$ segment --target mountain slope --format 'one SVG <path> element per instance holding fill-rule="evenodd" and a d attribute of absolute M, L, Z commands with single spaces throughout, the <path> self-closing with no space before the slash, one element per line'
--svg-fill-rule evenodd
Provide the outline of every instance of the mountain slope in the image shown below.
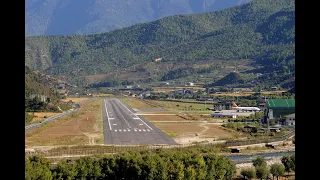
<path fill-rule="evenodd" d="M 133 67 L 138 68 L 150 76 L 156 76 L 160 80 L 164 72 L 156 74 L 151 63 L 154 59 L 161 57 L 167 61 L 179 64 L 184 63 L 193 64 L 200 61 L 213 62 L 214 60 L 253 59 L 258 63 L 264 66 L 271 72 L 276 70 L 290 72 L 294 71 L 295 54 L 294 49 L 294 0 L 253 0 L 252 2 L 220 11 L 193 15 L 182 15 L 172 16 L 148 23 L 140 24 L 106 33 L 92 35 L 50 36 L 26 37 L 25 64 L 33 69 L 39 69 L 54 75 L 65 75 L 71 77 L 113 73 L 119 70 L 123 74 Z"/>
<path fill-rule="evenodd" d="M 231 72 L 231 73 L 214 83 L 214 86 L 222 86 L 230 84 L 243 83 L 244 83 L 244 81 L 242 77 L 241 77 L 239 73 L 233 72 Z"/>
<path fill-rule="evenodd" d="M 180 14 L 190 14 L 215 11 L 231 7 L 248 2 L 249 0 L 194 0 L 109 0 L 90 0 L 85 1 L 73 0 L 26 0 L 26 36 L 35 35 L 57 35 L 80 34 L 90 34 L 104 32 L 130 26 L 135 24 L 153 21 L 168 16 Z"/>

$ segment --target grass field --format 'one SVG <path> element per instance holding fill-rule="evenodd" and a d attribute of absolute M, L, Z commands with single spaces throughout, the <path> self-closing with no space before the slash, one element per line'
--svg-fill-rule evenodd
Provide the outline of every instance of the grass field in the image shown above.
<path fill-rule="evenodd" d="M 158 123 L 153 123 L 153 124 L 164 132 L 168 134 L 175 134 L 177 138 L 178 137 L 189 136 L 194 136 L 196 132 L 197 133 L 200 133 L 203 129 L 204 131 L 204 127 L 198 126 L 202 123 L 160 123 L 156 122 Z"/>
<path fill-rule="evenodd" d="M 256 92 L 241 92 L 237 93 L 218 93 L 210 94 L 210 96 L 237 96 L 235 97 L 240 96 L 249 96 L 255 93 Z M 262 95 L 280 94 L 283 92 L 286 92 L 284 91 L 264 91 L 266 92 L 261 92 Z"/>
<path fill-rule="evenodd" d="M 185 121 L 185 119 L 183 119 L 183 118 L 176 115 L 145 115 L 144 117 L 149 121 L 151 122 L 156 121 Z"/>
<path fill-rule="evenodd" d="M 138 100 L 139 99 L 133 98 L 121 98 L 120 100 L 124 103 L 128 105 L 132 108 L 152 108 L 154 107 L 143 102 Z"/>
<path fill-rule="evenodd" d="M 44 125 L 43 126 L 30 131 L 26 133 L 26 139 L 25 141 L 27 146 L 55 145 L 70 145 L 93 144 L 102 144 L 103 142 L 102 116 L 101 105 L 102 99 L 97 98 L 84 103 L 80 104 L 81 108 L 78 112 L 72 114 Z"/>

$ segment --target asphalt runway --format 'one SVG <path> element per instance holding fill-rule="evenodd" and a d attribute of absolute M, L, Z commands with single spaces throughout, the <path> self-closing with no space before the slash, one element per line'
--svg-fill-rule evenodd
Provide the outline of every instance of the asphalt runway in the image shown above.
<path fill-rule="evenodd" d="M 116 98 L 108 98 L 103 100 L 102 110 L 103 112 L 104 139 L 104 144 L 127 145 L 134 145 L 153 144 L 151 145 L 168 144 L 173 145 L 177 144 L 176 142 L 151 123 L 147 121 L 144 117 L 137 115 L 136 116 L 136 112 Z"/>

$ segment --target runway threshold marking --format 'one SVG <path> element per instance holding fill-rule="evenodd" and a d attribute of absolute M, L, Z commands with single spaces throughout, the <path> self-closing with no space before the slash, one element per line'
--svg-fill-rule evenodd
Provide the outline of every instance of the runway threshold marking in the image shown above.
<path fill-rule="evenodd" d="M 130 112 L 135 116 L 137 117 L 135 118 L 139 118 L 140 122 L 141 121 L 152 130 L 154 130 L 141 119 L 136 115 L 129 109 L 118 99 L 117 99 L 120 103 L 122 106 L 123 106 Z"/>
<path fill-rule="evenodd" d="M 109 126 L 110 130 L 112 130 L 109 118 L 108 110 L 107 109 L 106 100 L 104 100 L 105 104 L 105 108 L 107 115 Z"/>

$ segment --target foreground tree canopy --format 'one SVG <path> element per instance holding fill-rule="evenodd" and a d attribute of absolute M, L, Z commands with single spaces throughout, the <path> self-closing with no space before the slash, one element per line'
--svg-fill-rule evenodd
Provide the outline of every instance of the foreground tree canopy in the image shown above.
<path fill-rule="evenodd" d="M 26 160 L 26 169 L 25 171 L 26 179 L 98 179 L 173 179 L 187 179 L 220 180 L 225 180 L 230 179 L 235 176 L 236 169 L 234 164 L 230 160 L 225 157 L 212 154 L 204 155 L 199 155 L 188 153 L 161 151 L 160 153 L 140 152 L 126 153 L 114 156 L 96 157 L 84 157 L 71 162 L 66 160 L 60 161 L 57 165 L 53 166 L 50 164 L 49 160 L 35 156 L 31 157 Z"/>

